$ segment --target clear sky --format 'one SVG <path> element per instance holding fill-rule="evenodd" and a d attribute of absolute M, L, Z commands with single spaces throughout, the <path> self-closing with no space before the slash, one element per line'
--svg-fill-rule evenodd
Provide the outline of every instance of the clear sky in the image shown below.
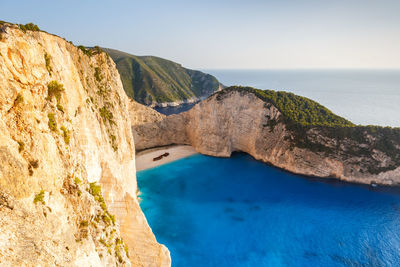
<path fill-rule="evenodd" d="M 154 55 L 173 60 L 191 68 L 206 69 L 215 68 L 244 69 L 349 68 L 400 68 L 400 0 L 224 0 L 201 0 L 197 1 L 185 0 L 82 0 L 78 1 L 46 0 L 0 0 L 0 20 L 18 23 L 34 22 L 42 29 L 61 36 L 78 44 L 89 46 L 97 45 L 116 49 L 139 55 Z"/>

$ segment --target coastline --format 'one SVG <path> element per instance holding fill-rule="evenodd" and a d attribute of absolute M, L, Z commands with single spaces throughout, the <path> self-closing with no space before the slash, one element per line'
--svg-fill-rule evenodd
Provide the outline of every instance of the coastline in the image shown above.
<path fill-rule="evenodd" d="M 225 88 L 226 88 L 226 86 L 220 83 L 219 84 L 218 89 L 213 92 L 209 94 L 203 95 L 198 97 L 194 97 L 189 99 L 182 100 L 171 102 L 165 102 L 161 103 L 155 102 L 148 105 L 146 103 L 145 105 L 151 108 L 159 108 L 172 107 L 176 107 L 185 104 L 191 104 L 200 102 L 207 98 L 214 93 L 220 91 Z"/>
<path fill-rule="evenodd" d="M 151 103 L 148 107 L 153 108 L 159 108 L 172 107 L 176 107 L 183 104 L 187 104 L 196 103 L 205 99 L 206 97 L 207 96 L 203 96 L 201 97 L 197 97 L 189 99 L 172 102 L 155 103 Z"/>
<path fill-rule="evenodd" d="M 152 168 L 174 161 L 199 153 L 191 146 L 187 145 L 170 145 L 172 146 L 167 146 L 147 149 L 139 152 L 136 155 L 136 171 L 140 171 Z M 169 153 L 169 155 L 159 160 L 153 162 L 153 158 L 157 157 L 165 153 Z"/>

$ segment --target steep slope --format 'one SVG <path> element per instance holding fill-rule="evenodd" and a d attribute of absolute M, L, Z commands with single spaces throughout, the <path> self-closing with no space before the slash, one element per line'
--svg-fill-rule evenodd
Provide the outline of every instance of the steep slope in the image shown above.
<path fill-rule="evenodd" d="M 361 183 L 400 184 L 400 129 L 385 128 L 372 126 L 355 126 L 350 122 L 334 114 L 314 101 L 285 92 L 264 91 L 246 87 L 231 87 L 218 92 L 196 105 L 188 112 L 169 116 L 161 121 L 139 125 L 133 127 L 137 150 L 171 144 L 190 144 L 199 152 L 207 155 L 229 157 L 233 151 L 242 151 L 248 153 L 257 159 L 298 174 L 322 177 L 332 177 L 344 180 Z"/>
<path fill-rule="evenodd" d="M 103 49 L 112 57 L 116 64 L 121 77 L 124 88 L 128 96 L 145 105 L 156 106 L 175 105 L 187 102 L 195 102 L 210 95 L 220 88 L 220 84 L 214 76 L 199 71 L 187 69 L 174 62 L 160 58 L 151 56 L 137 56 L 111 49 Z"/>
<path fill-rule="evenodd" d="M 162 245 L 158 244 L 141 211 L 136 196 L 137 188 L 135 174 L 135 150 L 128 113 L 129 101 L 123 90 L 119 75 L 114 63 L 108 55 L 98 50 L 92 51 L 91 56 L 59 37 L 39 31 L 21 30 L 18 26 L 0 22 L 0 219 L 0 264 L 7 266 L 106 266 L 121 265 L 144 266 L 170 266 L 169 252 Z"/>

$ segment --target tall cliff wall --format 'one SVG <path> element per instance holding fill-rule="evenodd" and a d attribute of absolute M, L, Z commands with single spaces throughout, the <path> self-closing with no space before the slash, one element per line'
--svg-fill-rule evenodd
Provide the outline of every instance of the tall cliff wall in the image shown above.
<path fill-rule="evenodd" d="M 15 266 L 55 266 L 100 266 L 105 265 L 160 266 L 170 266 L 169 251 L 157 242 L 140 209 L 136 196 L 135 150 L 128 113 L 129 101 L 124 92 L 115 64 L 107 54 L 95 50 L 91 56 L 59 37 L 38 31 L 22 31 L 16 25 L 4 24 L 0 27 L 0 235 L 0 265 Z M 102 195 L 97 184 L 101 185 Z"/>
<path fill-rule="evenodd" d="M 339 128 L 323 127 L 313 127 L 294 129 L 290 128 L 280 110 L 270 102 L 263 100 L 254 93 L 244 90 L 230 90 L 226 89 L 201 102 L 185 113 L 169 116 L 161 121 L 134 126 L 135 143 L 138 150 L 171 144 L 190 144 L 199 152 L 210 156 L 229 157 L 233 151 L 243 151 L 262 161 L 294 173 L 311 176 L 339 178 L 343 180 L 361 183 L 400 184 L 400 169 L 397 156 L 400 154 L 399 132 L 384 128 L 352 127 Z M 335 136 L 336 131 L 350 131 L 347 136 L 339 138 Z"/>

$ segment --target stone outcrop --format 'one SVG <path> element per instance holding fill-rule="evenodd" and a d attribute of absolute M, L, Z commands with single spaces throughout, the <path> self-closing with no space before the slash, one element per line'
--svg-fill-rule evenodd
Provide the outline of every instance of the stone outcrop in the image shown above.
<path fill-rule="evenodd" d="M 228 157 L 235 151 L 240 151 L 248 153 L 258 160 L 265 162 L 294 173 L 310 176 L 337 178 L 343 180 L 361 183 L 400 184 L 400 167 L 388 168 L 393 162 L 386 152 L 376 149 L 370 149 L 376 140 L 375 136 L 364 133 L 366 141 L 360 142 L 351 138 L 336 139 L 331 137 L 324 132 L 324 128 L 318 127 L 307 130 L 307 139 L 312 141 L 314 145 L 322 150 L 308 148 L 297 145 L 296 140 L 297 136 L 283 120 L 283 114 L 272 103 L 267 103 L 252 93 L 238 90 L 232 90 L 227 92 L 217 93 L 196 105 L 190 110 L 180 114 L 168 116 L 162 121 L 133 126 L 136 148 L 139 150 L 172 144 L 190 144 L 200 153 L 213 156 Z M 371 167 L 379 167 L 380 172 L 373 172 L 369 171 Z M 368 152 L 358 154 L 351 151 L 360 151 L 367 148 Z M 400 143 L 397 147 L 400 154 Z M 329 153 L 325 151 L 333 151 Z"/>
<path fill-rule="evenodd" d="M 169 251 L 157 242 L 139 206 L 136 195 L 135 149 L 131 131 L 131 121 L 127 114 L 131 105 L 123 89 L 118 72 L 112 59 L 105 53 L 98 51 L 88 53 L 59 37 L 38 31 L 22 31 L 17 26 L 6 23 L 0 26 L 0 235 L 0 266 L 110 266 L 115 265 L 148 266 L 170 266 Z"/>

